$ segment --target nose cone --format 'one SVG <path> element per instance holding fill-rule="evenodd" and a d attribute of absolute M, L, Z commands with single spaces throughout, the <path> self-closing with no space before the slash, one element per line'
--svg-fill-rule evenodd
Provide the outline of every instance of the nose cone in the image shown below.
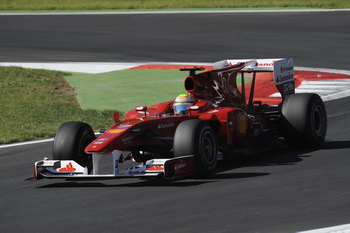
<path fill-rule="evenodd" d="M 129 130 L 133 125 L 129 123 L 127 124 L 124 122 L 119 122 L 114 125 L 104 132 L 101 136 L 96 139 L 85 148 L 85 153 L 90 153 L 99 152 L 108 153 L 119 148 L 115 148 L 115 147 L 118 143 L 117 144 L 118 141 L 123 139 Z"/>

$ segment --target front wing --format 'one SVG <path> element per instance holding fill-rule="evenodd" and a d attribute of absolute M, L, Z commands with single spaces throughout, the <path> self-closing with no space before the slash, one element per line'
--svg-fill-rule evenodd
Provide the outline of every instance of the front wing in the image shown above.
<path fill-rule="evenodd" d="M 46 159 L 36 162 L 34 166 L 34 180 L 45 178 L 51 179 L 55 178 L 68 179 L 103 179 L 112 178 L 135 177 L 142 178 L 159 176 L 163 176 L 163 178 L 168 179 L 180 178 L 186 176 L 192 175 L 194 173 L 195 163 L 194 155 L 191 155 L 168 159 L 152 159 L 141 165 L 131 167 L 123 171 L 119 169 L 119 161 L 114 159 L 113 170 L 110 174 L 99 174 L 99 164 L 98 159 L 94 158 L 93 161 L 93 167 L 92 172 L 89 173 L 88 168 L 82 166 L 73 160 L 50 160 Z"/>

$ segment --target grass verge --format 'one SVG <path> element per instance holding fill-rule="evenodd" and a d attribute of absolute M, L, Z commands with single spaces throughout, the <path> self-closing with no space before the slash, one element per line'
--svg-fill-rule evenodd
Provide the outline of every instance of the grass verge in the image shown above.
<path fill-rule="evenodd" d="M 88 122 L 95 129 L 103 128 L 113 123 L 113 111 L 82 110 L 77 101 L 74 89 L 65 81 L 64 76 L 70 75 L 67 73 L 43 70 L 26 69 L 17 67 L 0 67 L 0 144 L 23 141 L 40 138 L 52 137 L 63 122 L 68 121 L 81 121 Z"/>
<path fill-rule="evenodd" d="M 120 0 L 116 1 L 110 0 L 54 0 L 56 1 L 48 0 L 2 0 L 0 3 L 0 11 L 20 11 L 22 10 L 27 11 L 40 10 L 44 11 L 51 10 L 126 10 L 149 9 L 164 9 L 205 8 L 250 8 L 283 7 L 281 8 L 290 7 L 294 8 L 296 7 L 319 8 L 350 8 L 350 2 L 341 0 L 234 0 L 214 0 L 216 1 L 208 0 L 193 1 L 183 0 L 133 0 Z"/>
<path fill-rule="evenodd" d="M 147 106 L 175 99 L 179 94 L 186 93 L 184 86 L 184 80 L 189 73 L 181 71 L 177 69 L 172 70 L 162 69 L 132 69 L 128 70 L 122 70 L 99 74 L 71 73 L 73 74 L 64 78 L 74 87 L 77 94 L 77 98 L 80 105 L 83 109 L 110 110 L 118 111 L 122 113 L 132 109 L 136 106 Z M 246 84 L 252 80 L 248 77 L 246 77 Z M 240 85 L 240 79 L 238 79 L 237 84 Z"/>
<path fill-rule="evenodd" d="M 183 80 L 189 74 L 186 72 L 182 72 L 178 70 L 123 70 L 99 74 L 90 74 L 74 73 L 70 76 L 65 77 L 71 86 L 75 87 L 78 101 L 83 109 L 112 110 L 117 110 L 121 112 L 125 112 L 137 106 L 146 106 L 163 102 L 173 99 L 179 94 L 185 92 L 183 85 Z"/>

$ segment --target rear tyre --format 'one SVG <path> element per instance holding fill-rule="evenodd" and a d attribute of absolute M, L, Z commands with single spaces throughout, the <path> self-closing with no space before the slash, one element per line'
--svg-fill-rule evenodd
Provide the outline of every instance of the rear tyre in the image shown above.
<path fill-rule="evenodd" d="M 292 147 L 313 148 L 318 148 L 325 140 L 327 129 L 327 116 L 325 107 L 323 102 L 319 95 L 311 93 L 305 93 L 301 94 L 287 95 L 282 105 L 282 129 L 283 135 L 287 144 Z"/>
<path fill-rule="evenodd" d="M 90 125 L 82 122 L 71 121 L 73 122 L 66 122 L 60 126 L 58 130 L 54 139 L 53 150 L 53 160 L 73 160 L 85 167 L 89 167 L 88 168 L 89 173 L 92 169 L 92 155 L 84 153 L 84 149 L 95 139 L 95 135 Z"/>
<path fill-rule="evenodd" d="M 174 137 L 174 157 L 178 157 L 188 155 L 195 155 L 195 161 L 196 165 L 195 171 L 196 175 L 205 175 L 214 171 L 217 163 L 217 146 L 216 137 L 214 132 L 210 125 L 206 122 L 198 119 L 194 119 L 192 120 L 188 120 L 180 123 L 176 130 Z"/>

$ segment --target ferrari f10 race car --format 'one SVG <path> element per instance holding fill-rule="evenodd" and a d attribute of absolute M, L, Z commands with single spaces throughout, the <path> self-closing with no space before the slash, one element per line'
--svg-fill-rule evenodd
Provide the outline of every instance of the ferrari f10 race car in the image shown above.
<path fill-rule="evenodd" d="M 66 122 L 58 130 L 54 139 L 52 159 L 45 159 L 34 163 L 34 179 L 51 178 L 77 179 L 135 177 L 153 177 L 158 176 L 168 179 L 178 178 L 194 174 L 199 176 L 214 172 L 218 160 L 224 160 L 258 152 L 284 143 L 292 147 L 317 148 L 323 143 L 327 130 L 327 116 L 323 100 L 316 94 L 311 93 L 295 94 L 293 59 L 225 60 L 214 63 L 214 70 L 204 71 L 202 67 L 192 67 L 180 69 L 189 73 L 184 82 L 186 93 L 173 100 L 150 106 L 139 106 L 125 114 L 121 121 L 118 113 L 114 114 L 115 124 L 104 130 L 97 138 L 90 125 L 82 122 Z M 267 74 L 274 80 L 276 91 L 281 96 L 276 102 L 254 96 L 259 78 Z M 106 156 L 110 162 L 107 172 L 102 162 Z"/>

